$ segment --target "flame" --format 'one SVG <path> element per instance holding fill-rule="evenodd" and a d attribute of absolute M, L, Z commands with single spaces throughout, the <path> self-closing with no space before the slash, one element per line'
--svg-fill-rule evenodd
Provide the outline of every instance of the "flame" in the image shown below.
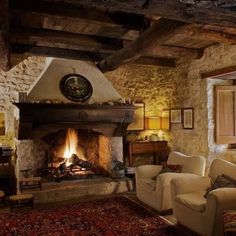
<path fill-rule="evenodd" d="M 77 148 L 78 140 L 77 131 L 75 129 L 69 128 L 67 131 L 65 146 L 63 157 L 67 159 L 66 162 L 67 165 L 72 164 L 70 163 L 70 159 L 72 155 L 72 154 L 76 154 L 77 152 Z"/>

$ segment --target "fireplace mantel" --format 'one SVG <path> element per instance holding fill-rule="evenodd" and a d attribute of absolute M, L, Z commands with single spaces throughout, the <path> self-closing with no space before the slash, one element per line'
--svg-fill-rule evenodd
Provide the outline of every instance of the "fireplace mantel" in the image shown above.
<path fill-rule="evenodd" d="M 41 130 L 45 130 L 49 131 L 57 129 L 73 128 L 84 129 L 90 129 L 103 132 L 105 134 L 113 136 L 123 136 L 129 124 L 133 121 L 134 111 L 134 106 L 130 104 L 109 105 L 105 104 L 99 105 L 95 104 L 89 105 L 84 105 L 71 103 L 67 104 L 43 103 L 13 103 L 18 107 L 20 111 L 19 129 L 18 138 L 19 140 L 26 139 L 32 139 L 34 132 Z"/>

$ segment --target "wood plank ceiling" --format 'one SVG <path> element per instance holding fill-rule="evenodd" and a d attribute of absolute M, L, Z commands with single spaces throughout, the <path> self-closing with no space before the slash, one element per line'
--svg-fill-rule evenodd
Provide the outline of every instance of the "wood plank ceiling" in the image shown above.
<path fill-rule="evenodd" d="M 29 56 L 36 55 L 67 58 L 93 61 L 104 72 L 115 69 L 126 63 L 133 63 L 174 67 L 180 58 L 199 58 L 203 55 L 204 49 L 216 43 L 236 44 L 236 2 L 232 0 L 154 0 L 131 0 L 127 1 L 113 0 L 42 0 L 35 1 L 29 0 L 0 0 L 0 68 L 5 71 Z"/>

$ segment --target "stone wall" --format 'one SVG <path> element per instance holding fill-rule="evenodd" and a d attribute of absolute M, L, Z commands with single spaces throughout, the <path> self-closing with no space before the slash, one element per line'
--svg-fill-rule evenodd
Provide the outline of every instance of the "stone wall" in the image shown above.
<path fill-rule="evenodd" d="M 133 100 L 142 100 L 145 104 L 145 116 L 159 116 L 162 109 L 192 107 L 194 108 L 194 130 L 184 130 L 181 124 L 173 124 L 170 132 L 165 133 L 165 137 L 169 142 L 171 149 L 183 152 L 187 154 L 199 154 L 208 157 L 211 159 L 220 156 L 230 159 L 236 158 L 234 150 L 227 150 L 227 146 L 220 146 L 215 144 L 213 136 L 214 135 L 213 96 L 213 87 L 214 83 L 223 83 L 220 81 L 201 79 L 201 73 L 207 72 L 217 69 L 235 65 L 236 53 L 236 46 L 216 45 L 206 49 L 204 55 L 201 59 L 190 61 L 182 61 L 177 68 L 168 68 L 152 66 L 130 65 L 125 65 L 114 71 L 105 73 L 105 76 L 110 80 L 121 96 Z M 6 136 L 0 136 L 0 142 L 4 144 L 9 144 L 14 147 L 14 117 L 18 116 L 11 102 L 18 102 L 18 92 L 27 92 L 35 82 L 45 67 L 45 59 L 40 57 L 32 57 L 20 64 L 7 73 L 0 72 L 0 111 L 4 111 L 6 115 Z M 137 132 L 138 138 L 144 138 L 148 131 Z"/>
<path fill-rule="evenodd" d="M 216 45 L 205 50 L 204 55 L 201 59 L 192 61 L 188 63 L 185 63 L 181 66 L 183 71 L 187 71 L 186 78 L 186 84 L 182 84 L 180 87 L 180 92 L 182 95 L 183 107 L 194 107 L 195 119 L 194 126 L 196 127 L 192 130 L 182 130 L 176 129 L 172 130 L 174 148 L 189 154 L 199 154 L 208 158 L 209 163 L 216 157 L 227 159 L 231 161 L 234 159 L 235 154 L 234 150 L 228 150 L 226 145 L 216 145 L 214 139 L 214 95 L 213 93 L 214 85 L 219 84 L 231 84 L 231 81 L 226 81 L 211 79 L 201 79 L 201 73 L 203 73 L 235 65 L 236 53 L 236 46 Z"/>
<path fill-rule="evenodd" d="M 232 82 L 226 81 L 222 81 L 210 79 L 201 79 L 201 73 L 203 73 L 235 65 L 236 55 L 236 46 L 222 45 L 215 45 L 205 50 L 204 55 L 201 59 L 195 60 L 183 60 L 176 69 L 171 69 L 155 67 L 151 67 L 136 65 L 126 65 L 112 72 L 106 73 L 106 75 L 112 82 L 114 86 L 120 93 L 124 97 L 128 97 L 133 100 L 140 99 L 146 104 L 145 110 L 146 116 L 160 115 L 160 110 L 168 108 L 183 108 L 194 107 L 194 130 L 183 129 L 181 124 L 172 124 L 170 133 L 165 134 L 165 138 L 167 139 L 172 150 L 176 150 L 191 155 L 204 155 L 209 161 L 208 165 L 212 159 L 218 157 L 230 160 L 236 162 L 236 153 L 233 149 L 229 150 L 227 145 L 216 145 L 214 141 L 214 114 L 213 89 L 215 84 L 229 84 Z M 137 138 L 143 137 L 147 132 L 139 132 Z"/>
<path fill-rule="evenodd" d="M 6 73 L 0 70 L 0 111 L 5 113 L 5 120 L 6 120 L 5 124 L 6 128 L 5 135 L 0 135 L 0 143 L 5 145 L 9 145 L 14 148 L 15 146 L 14 140 L 15 134 L 15 127 L 16 123 L 15 120 L 18 116 L 17 111 L 15 107 L 12 103 L 14 102 L 18 102 L 19 97 L 18 92 L 27 92 L 35 81 L 36 81 L 41 72 L 45 66 L 45 58 L 39 57 L 31 57 L 27 60 L 24 60 L 23 62 L 16 66 Z"/>

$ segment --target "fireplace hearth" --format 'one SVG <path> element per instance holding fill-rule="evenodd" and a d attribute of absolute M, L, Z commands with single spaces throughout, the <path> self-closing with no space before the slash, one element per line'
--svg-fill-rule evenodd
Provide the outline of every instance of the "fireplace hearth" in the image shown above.
<path fill-rule="evenodd" d="M 116 103 L 118 104 L 96 104 L 86 105 L 66 103 L 57 104 L 49 103 L 32 103 L 21 103 L 15 104 L 19 109 L 19 130 L 17 142 L 17 176 L 18 182 L 22 175 L 21 170 L 28 169 L 32 169 L 33 176 L 42 176 L 44 183 L 57 182 L 65 182 L 81 180 L 94 180 L 101 177 L 107 178 L 112 176 L 112 166 L 114 160 L 123 162 L 123 135 L 125 134 L 127 127 L 133 120 L 134 106 L 130 104 Z M 72 132 L 68 136 L 68 130 Z M 76 144 L 73 148 L 72 142 Z"/>

